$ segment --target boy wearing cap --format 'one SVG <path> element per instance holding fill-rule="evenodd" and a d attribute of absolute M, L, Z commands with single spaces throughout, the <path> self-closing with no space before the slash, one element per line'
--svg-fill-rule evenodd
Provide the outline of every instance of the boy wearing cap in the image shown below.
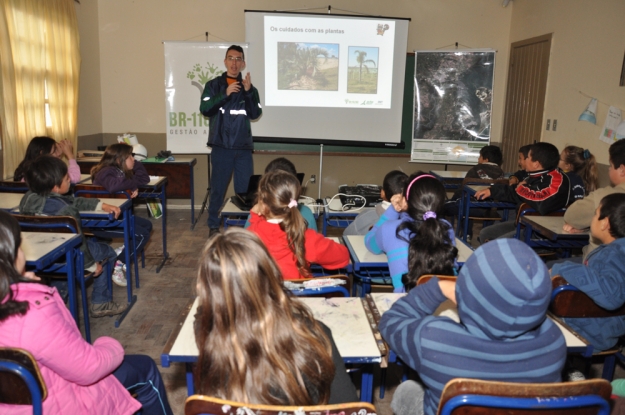
<path fill-rule="evenodd" d="M 559 382 L 566 357 L 566 344 L 561 331 L 546 315 L 551 293 L 551 282 L 547 268 L 539 257 L 524 243 L 515 239 L 497 239 L 478 248 L 462 267 L 456 282 L 440 281 L 436 278 L 411 290 L 406 296 L 399 300 L 383 315 L 379 325 L 382 336 L 403 361 L 418 372 L 423 384 L 410 381 L 402 383 L 395 392 L 391 406 L 396 415 L 435 414 L 443 388 L 450 380 L 460 377 L 487 380 L 529 383 Z M 460 322 L 456 322 L 447 317 L 433 316 L 434 311 L 448 299 L 456 303 Z"/>

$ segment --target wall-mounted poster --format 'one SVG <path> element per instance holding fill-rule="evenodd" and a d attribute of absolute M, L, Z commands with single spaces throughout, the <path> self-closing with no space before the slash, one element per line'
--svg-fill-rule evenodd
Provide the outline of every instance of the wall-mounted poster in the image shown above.
<path fill-rule="evenodd" d="M 413 136 L 412 144 L 411 161 L 453 164 L 477 164 L 480 148 L 490 143 L 490 136 L 495 56 L 495 50 L 454 50 L 452 51 L 415 51 L 415 70 Z"/>
<path fill-rule="evenodd" d="M 226 68 L 224 61 L 230 43 L 204 42 L 165 41 L 164 46 L 165 67 L 166 133 L 168 150 L 178 154 L 206 154 L 211 152 L 211 148 L 207 146 L 209 126 L 209 119 L 199 112 L 200 100 L 206 83 L 222 74 Z M 247 60 L 246 66 L 242 73 L 242 77 L 248 72 L 253 73 Z M 238 44 L 244 49 L 247 57 L 248 44 Z"/>

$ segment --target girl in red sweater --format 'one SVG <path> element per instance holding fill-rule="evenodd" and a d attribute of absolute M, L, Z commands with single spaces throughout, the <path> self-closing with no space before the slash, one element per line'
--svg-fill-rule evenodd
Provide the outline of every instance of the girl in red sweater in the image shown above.
<path fill-rule="evenodd" d="M 260 181 L 257 204 L 251 209 L 250 227 L 248 229 L 259 236 L 280 268 L 284 279 L 298 279 L 311 277 L 310 264 L 314 263 L 328 269 L 336 269 L 344 267 L 349 263 L 349 254 L 346 247 L 333 241 L 314 231 L 307 228 L 307 224 L 297 208 L 301 187 L 298 179 L 291 174 L 283 171 L 275 171 L 266 174 Z"/>

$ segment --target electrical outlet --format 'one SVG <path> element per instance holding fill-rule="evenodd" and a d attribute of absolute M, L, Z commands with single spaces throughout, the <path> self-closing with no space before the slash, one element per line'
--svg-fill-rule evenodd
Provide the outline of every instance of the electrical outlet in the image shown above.
<path fill-rule="evenodd" d="M 556 119 L 553 120 L 552 131 L 556 131 L 557 127 L 557 123 L 558 123 Z"/>
<path fill-rule="evenodd" d="M 312 174 L 314 175 L 311 175 L 310 180 L 311 183 L 315 183 L 316 181 L 316 175 Z"/>
<path fill-rule="evenodd" d="M 546 126 L 546 130 L 548 131 L 550 130 L 551 120 L 549 119 L 547 119 Z"/>

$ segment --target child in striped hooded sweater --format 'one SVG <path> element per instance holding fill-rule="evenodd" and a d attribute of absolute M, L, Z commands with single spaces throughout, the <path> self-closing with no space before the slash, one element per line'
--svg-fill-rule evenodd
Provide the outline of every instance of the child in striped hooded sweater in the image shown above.
<path fill-rule="evenodd" d="M 547 268 L 539 257 L 525 244 L 515 239 L 497 239 L 479 247 L 462 267 L 456 281 L 440 281 L 436 278 L 414 288 L 404 297 L 396 302 L 382 317 L 379 327 L 383 337 L 402 360 L 419 374 L 422 384 L 411 381 L 403 382 L 395 392 L 391 406 L 396 415 L 435 415 L 443 388 L 450 380 L 460 377 L 487 380 L 532 383 L 559 382 L 566 357 L 566 344 L 561 331 L 546 315 L 551 293 L 551 282 Z M 439 306 L 448 299 L 456 303 L 460 322 L 432 315 Z"/>

